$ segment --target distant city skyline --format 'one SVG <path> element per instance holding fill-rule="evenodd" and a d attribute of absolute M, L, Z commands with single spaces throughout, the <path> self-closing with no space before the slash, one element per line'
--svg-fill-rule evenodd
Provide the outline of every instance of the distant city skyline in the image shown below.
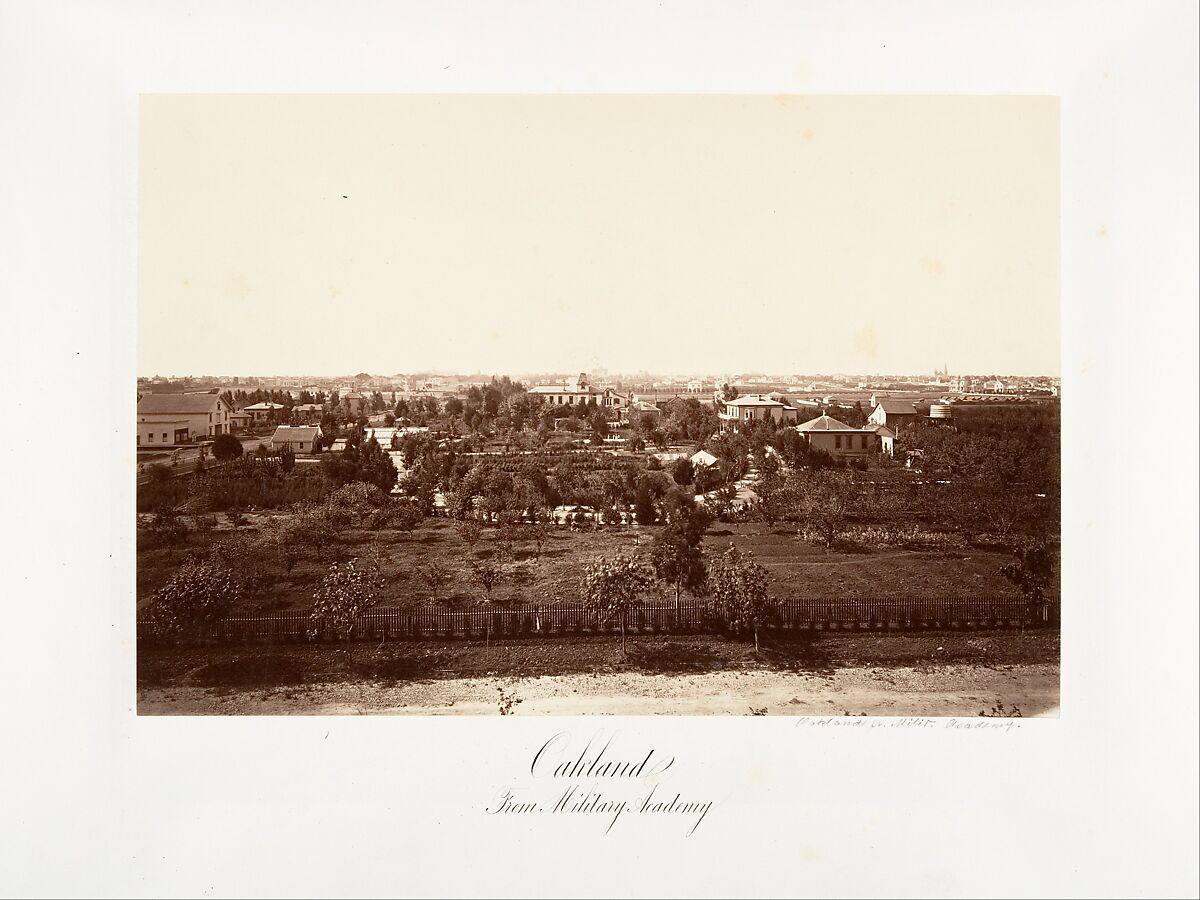
<path fill-rule="evenodd" d="M 610 372 L 606 370 L 601 374 L 581 370 L 595 380 L 647 378 L 718 380 L 725 377 L 740 377 L 751 376 L 769 379 L 847 379 L 861 378 L 877 380 L 930 377 L 958 378 L 1008 377 L 1026 379 L 1045 379 L 1058 380 L 1060 376 L 1046 373 L 987 372 L 951 372 L 947 373 L 930 372 L 884 373 L 874 374 L 847 372 L 814 373 L 744 372 L 717 373 L 713 372 L 653 372 L 642 370 L 627 372 Z M 275 373 L 138 373 L 139 381 L 159 378 L 172 380 L 205 379 L 295 380 L 352 380 L 364 374 L 368 377 L 383 379 L 422 376 L 454 378 L 492 377 L 501 378 L 507 376 L 514 380 L 542 377 L 572 377 L 581 373 L 575 370 L 532 372 L 414 370 L 409 372 Z"/>
<path fill-rule="evenodd" d="M 587 371 L 599 360 L 612 372 L 706 373 L 843 373 L 865 377 L 928 373 L 945 366 L 953 373 L 1056 377 L 1059 371 L 1058 101 L 1031 97 L 459 96 L 155 96 L 142 99 L 138 370 L 147 376 L 182 372 L 388 373 L 441 370 L 507 373 Z"/>

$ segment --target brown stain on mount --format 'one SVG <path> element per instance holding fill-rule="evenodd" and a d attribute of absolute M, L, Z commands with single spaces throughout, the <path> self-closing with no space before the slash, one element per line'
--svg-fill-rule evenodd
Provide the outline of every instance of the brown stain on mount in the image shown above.
<path fill-rule="evenodd" d="M 938 257 L 927 256 L 920 259 L 919 264 L 922 271 L 926 274 L 934 278 L 942 276 L 945 272 L 945 268 L 944 264 Z"/>

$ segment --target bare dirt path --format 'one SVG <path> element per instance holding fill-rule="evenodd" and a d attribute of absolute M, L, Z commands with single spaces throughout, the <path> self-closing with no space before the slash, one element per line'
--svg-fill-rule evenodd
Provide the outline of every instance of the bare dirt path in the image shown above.
<path fill-rule="evenodd" d="M 142 688 L 137 696 L 139 715 L 277 715 L 400 714 L 441 715 L 498 714 L 500 693 L 521 699 L 512 712 L 519 715 L 747 715 L 754 709 L 772 715 L 976 716 L 1000 703 L 1027 716 L 1058 716 L 1059 666 L 1051 664 L 996 666 L 962 665 L 913 668 L 843 668 L 829 675 L 770 671 L 733 671 L 671 675 L 624 672 L 533 677 L 483 677 L 415 681 L 388 686 L 370 682 L 304 685 L 255 690 L 236 690 L 189 687 Z"/>

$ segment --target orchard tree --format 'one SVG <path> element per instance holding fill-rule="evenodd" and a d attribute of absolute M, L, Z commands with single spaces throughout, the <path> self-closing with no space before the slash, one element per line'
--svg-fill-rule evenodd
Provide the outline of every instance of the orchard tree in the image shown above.
<path fill-rule="evenodd" d="M 429 588 L 433 602 L 438 602 L 439 591 L 454 580 L 454 575 L 452 570 L 437 560 L 427 560 L 420 564 L 417 570 L 418 578 Z"/>
<path fill-rule="evenodd" d="M 632 556 L 619 552 L 613 559 L 602 558 L 595 564 L 587 567 L 581 582 L 581 591 L 588 608 L 603 622 L 616 617 L 619 621 L 623 654 L 625 651 L 625 627 L 628 614 L 641 605 L 643 595 L 654 590 L 655 578 L 653 570 Z"/>
<path fill-rule="evenodd" d="M 163 634 L 199 639 L 217 622 L 227 615 L 239 598 L 240 590 L 238 581 L 230 569 L 218 562 L 190 560 L 178 569 L 168 582 L 155 593 L 150 605 L 150 618 Z"/>
<path fill-rule="evenodd" d="M 484 597 L 481 602 L 490 608 L 492 602 L 492 592 L 504 578 L 505 574 L 503 567 L 489 560 L 476 560 L 471 563 L 469 578 L 474 585 L 484 591 Z M 485 613 L 485 645 L 490 645 L 490 631 L 491 617 L 490 613 Z"/>
<path fill-rule="evenodd" d="M 773 528 L 794 504 L 790 489 L 781 476 L 776 473 L 768 473 L 763 476 L 756 485 L 754 489 L 758 497 L 758 501 L 756 509 L 763 522 Z"/>
<path fill-rule="evenodd" d="M 855 500 L 853 481 L 846 473 L 833 470 L 812 472 L 795 482 L 791 496 L 795 498 L 796 507 L 804 521 L 817 530 L 823 539 L 827 548 L 833 548 L 839 534 L 844 531 Z"/>
<path fill-rule="evenodd" d="M 517 525 L 517 533 L 520 540 L 533 543 L 535 548 L 535 559 L 539 561 L 541 553 L 549 535 L 546 525 L 540 521 Z"/>
<path fill-rule="evenodd" d="M 391 522 L 392 526 L 410 536 L 412 532 L 424 522 L 425 516 L 425 510 L 419 500 L 405 500 L 400 502 L 392 509 Z"/>
<path fill-rule="evenodd" d="M 490 560 L 476 560 L 471 563 L 470 579 L 473 584 L 484 591 L 484 602 L 490 604 L 492 600 L 492 592 L 500 583 L 503 579 L 505 574 L 503 568 Z"/>
<path fill-rule="evenodd" d="M 326 628 L 343 637 L 346 642 L 347 659 L 351 658 L 350 642 L 355 625 L 362 613 L 376 604 L 376 595 L 382 586 L 382 579 L 377 567 L 359 564 L 359 559 L 352 559 L 343 565 L 333 562 L 314 594 L 309 633 L 311 637 L 318 638 Z"/>
<path fill-rule="evenodd" d="M 482 538 L 482 527 L 478 521 L 473 519 L 465 519 L 455 523 L 455 530 L 458 536 L 469 548 L 473 548 Z"/>
<path fill-rule="evenodd" d="M 274 544 L 286 571 L 290 574 L 296 563 L 301 559 L 322 553 L 337 542 L 337 534 L 326 510 L 319 507 L 305 507 L 294 515 L 271 526 L 264 539 Z"/>
<path fill-rule="evenodd" d="M 752 554 L 748 553 L 744 559 L 731 542 L 729 549 L 714 561 L 709 571 L 709 584 L 718 612 L 736 634 L 753 631 L 756 653 L 759 649 L 759 628 L 778 616 L 778 601 L 770 596 L 766 568 L 754 562 Z"/>

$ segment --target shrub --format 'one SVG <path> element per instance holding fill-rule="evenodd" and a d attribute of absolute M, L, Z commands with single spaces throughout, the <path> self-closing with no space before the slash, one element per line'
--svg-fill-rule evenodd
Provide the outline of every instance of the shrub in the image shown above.
<path fill-rule="evenodd" d="M 234 436 L 230 434 L 220 434 L 215 439 L 212 448 L 212 453 L 215 459 L 225 462 L 242 456 L 243 450 L 241 442 Z"/>
<path fill-rule="evenodd" d="M 153 516 L 149 522 L 148 530 L 157 544 L 166 546 L 178 544 L 186 541 L 188 530 L 186 526 L 173 511 L 163 510 Z"/>
<path fill-rule="evenodd" d="M 193 528 L 198 532 L 205 533 L 210 532 L 216 527 L 217 523 L 215 516 L 211 514 L 201 514 L 193 517 Z"/>
<path fill-rule="evenodd" d="M 186 562 L 153 597 L 150 607 L 150 617 L 163 634 L 201 638 L 206 630 L 226 615 L 239 598 L 239 586 L 231 571 L 218 563 L 194 561 Z"/>

